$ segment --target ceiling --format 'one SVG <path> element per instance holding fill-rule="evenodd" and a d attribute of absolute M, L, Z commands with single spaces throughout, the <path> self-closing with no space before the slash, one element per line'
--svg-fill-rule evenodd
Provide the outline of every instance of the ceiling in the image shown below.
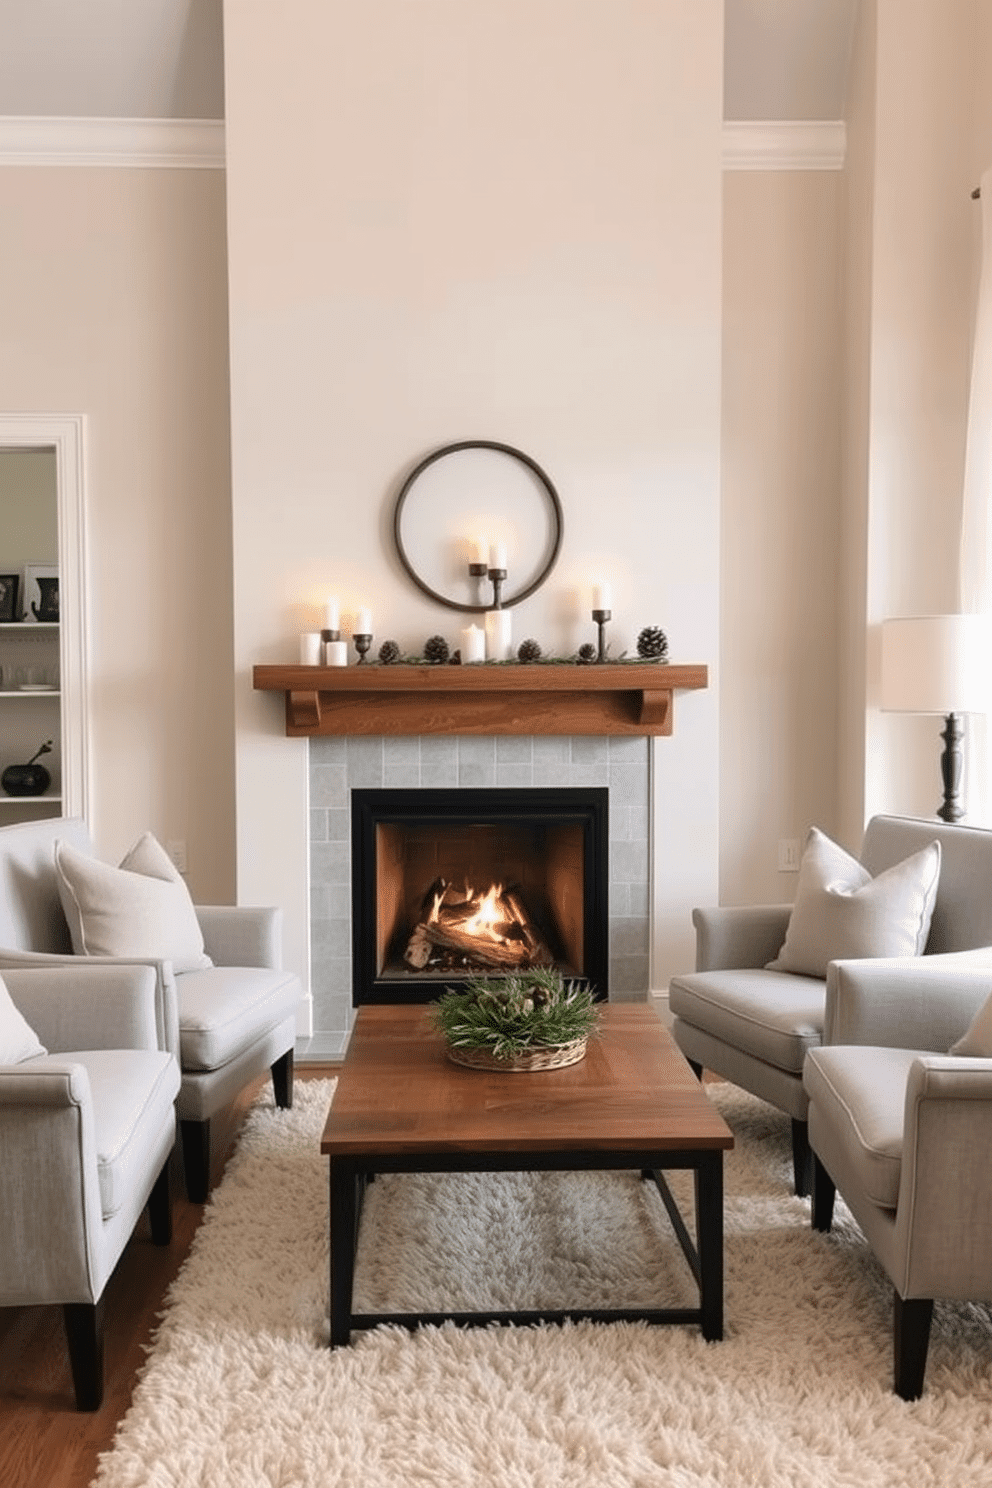
<path fill-rule="evenodd" d="M 0 116 L 215 119 L 223 118 L 222 0 L 14 0 L 2 0 L 0 7 Z M 725 0 L 725 120 L 836 120 L 844 117 L 847 72 L 854 18 L 859 0 Z"/>

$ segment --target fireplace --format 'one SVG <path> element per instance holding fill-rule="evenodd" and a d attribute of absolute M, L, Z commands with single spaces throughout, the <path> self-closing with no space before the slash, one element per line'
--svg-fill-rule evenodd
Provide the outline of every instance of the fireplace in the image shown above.
<path fill-rule="evenodd" d="M 354 789 L 351 793 L 351 851 L 353 1003 L 424 1002 L 475 975 L 498 976 L 535 966 L 556 967 L 567 977 L 587 979 L 601 999 L 608 995 L 609 791 L 604 788 L 544 787 L 540 788 Z"/>

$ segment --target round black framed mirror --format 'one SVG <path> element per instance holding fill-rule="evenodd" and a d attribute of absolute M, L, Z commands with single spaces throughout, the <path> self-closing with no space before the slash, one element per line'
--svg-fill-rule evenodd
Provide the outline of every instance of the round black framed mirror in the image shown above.
<path fill-rule="evenodd" d="M 563 534 L 563 514 L 558 494 L 548 475 L 534 459 L 514 446 L 491 440 L 464 440 L 440 446 L 421 459 L 405 477 L 396 502 L 393 520 L 394 541 L 401 565 L 417 587 L 437 603 L 462 612 L 483 612 L 493 608 L 493 586 L 487 575 L 493 553 L 505 554 L 506 580 L 499 597 L 503 609 L 519 604 L 543 585 L 558 558 Z"/>

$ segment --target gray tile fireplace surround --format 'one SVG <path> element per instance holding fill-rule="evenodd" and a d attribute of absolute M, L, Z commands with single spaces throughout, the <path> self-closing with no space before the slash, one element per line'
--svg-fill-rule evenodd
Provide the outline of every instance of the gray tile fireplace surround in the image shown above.
<path fill-rule="evenodd" d="M 357 788 L 608 787 L 610 837 L 609 928 L 611 1001 L 640 1001 L 649 995 L 649 740 L 644 737 L 602 737 L 425 736 L 419 737 L 315 737 L 309 740 L 311 980 L 314 1034 L 298 1043 L 297 1056 L 301 1061 L 339 1058 L 343 1054 L 352 1020 L 350 791 Z"/>

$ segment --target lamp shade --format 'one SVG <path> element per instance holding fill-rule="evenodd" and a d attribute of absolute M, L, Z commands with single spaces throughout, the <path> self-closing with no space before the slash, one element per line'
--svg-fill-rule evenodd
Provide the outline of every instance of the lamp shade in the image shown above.
<path fill-rule="evenodd" d="M 886 620 L 882 626 L 881 675 L 881 706 L 882 710 L 940 714 L 992 711 L 992 624 L 988 615 L 952 614 Z"/>

